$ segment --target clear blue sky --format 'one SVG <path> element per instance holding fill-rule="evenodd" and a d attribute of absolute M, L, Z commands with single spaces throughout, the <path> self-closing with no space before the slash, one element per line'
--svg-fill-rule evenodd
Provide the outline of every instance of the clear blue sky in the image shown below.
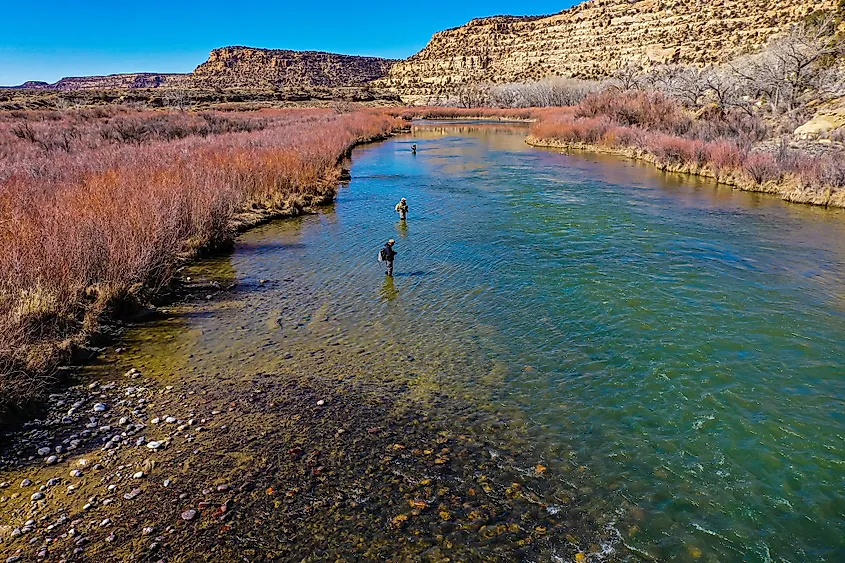
<path fill-rule="evenodd" d="M 473 18 L 500 14 L 535 15 L 556 13 L 575 4 L 579 0 L 421 0 L 369 1 L 307 0 L 275 2 L 268 0 L 213 0 L 176 2 L 96 0 L 33 1 L 1 0 L 0 8 L 0 85 L 16 85 L 28 80 L 55 81 L 62 77 L 131 72 L 188 72 L 204 61 L 212 48 L 230 45 L 327 51 L 403 59 L 423 48 L 434 32 L 461 25 Z"/>

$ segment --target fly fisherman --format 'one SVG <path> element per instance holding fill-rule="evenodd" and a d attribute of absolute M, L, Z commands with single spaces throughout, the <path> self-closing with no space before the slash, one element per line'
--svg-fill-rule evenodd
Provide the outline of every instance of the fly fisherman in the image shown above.
<path fill-rule="evenodd" d="M 395 211 L 399 213 L 401 220 L 406 220 L 409 207 L 406 201 L 406 198 L 402 198 L 400 202 L 395 206 Z"/>
<path fill-rule="evenodd" d="M 393 248 L 396 240 L 390 239 L 379 252 L 379 261 L 385 263 L 386 267 L 386 275 L 389 277 L 393 277 L 393 271 L 394 259 L 397 252 Z"/>

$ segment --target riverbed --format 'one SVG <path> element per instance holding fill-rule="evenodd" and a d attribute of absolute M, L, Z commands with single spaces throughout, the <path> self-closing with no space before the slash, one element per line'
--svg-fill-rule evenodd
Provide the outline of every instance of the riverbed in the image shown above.
<path fill-rule="evenodd" d="M 300 558 L 322 544 L 328 557 L 508 560 L 837 561 L 845 559 L 845 369 L 845 212 L 782 203 L 774 197 L 734 191 L 706 180 L 661 173 L 647 165 L 595 154 L 564 154 L 525 146 L 523 124 L 425 123 L 405 135 L 354 150 L 349 185 L 341 189 L 335 204 L 315 214 L 269 224 L 241 235 L 231 255 L 200 262 L 182 273 L 195 298 L 160 311 L 156 320 L 128 328 L 117 347 L 82 374 L 77 395 L 87 409 L 98 400 L 143 426 L 135 434 L 167 441 L 161 450 L 125 447 L 103 452 L 89 441 L 46 468 L 34 451 L 46 438 L 33 437 L 3 466 L 0 482 L 65 474 L 83 456 L 102 456 L 103 474 L 88 482 L 84 501 L 112 482 L 131 491 L 130 471 L 155 457 L 148 493 L 173 506 L 156 516 L 157 559 L 189 560 L 191 533 L 211 561 L 245 551 L 250 560 Z M 120 559 L 150 548 L 130 535 L 142 522 L 122 508 L 123 534 L 105 542 L 110 524 L 89 533 L 98 553 Z M 216 510 L 228 502 L 236 519 L 226 522 L 228 507 L 201 526 L 180 516 L 200 503 Z M 395 278 L 386 278 L 375 255 L 388 238 L 397 240 Z M 24 523 L 33 490 L 10 501 L 9 530 Z M 149 393 L 140 404 L 136 382 L 123 374 L 137 368 Z M 400 222 L 392 207 L 404 196 L 410 205 L 408 222 Z M 150 421 L 178 418 L 166 432 Z M 91 380 L 115 388 L 86 389 Z M 35 512 L 49 514 L 51 498 Z M 21 549 L 19 537 L 2 548 Z M 170 479 L 183 488 L 162 487 Z"/>

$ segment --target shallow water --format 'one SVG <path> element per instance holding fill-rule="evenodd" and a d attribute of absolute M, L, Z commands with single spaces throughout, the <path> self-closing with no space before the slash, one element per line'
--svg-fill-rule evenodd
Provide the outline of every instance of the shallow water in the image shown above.
<path fill-rule="evenodd" d="M 412 134 L 355 150 L 350 187 L 342 190 L 335 205 L 316 215 L 267 225 L 242 236 L 233 255 L 192 267 L 192 275 L 238 283 L 236 293 L 180 310 L 168 321 L 130 332 L 144 370 L 165 373 L 188 369 L 213 375 L 232 360 L 247 370 L 271 370 L 290 361 L 286 350 L 310 350 L 317 358 L 329 345 L 348 349 L 350 360 L 382 378 L 405 379 L 422 400 L 452 397 L 512 410 L 515 426 L 527 427 L 537 446 L 579 467 L 602 511 L 620 506 L 618 532 L 628 546 L 662 560 L 743 561 L 845 561 L 845 369 L 845 213 L 786 204 L 769 196 L 737 192 L 695 179 L 663 174 L 648 166 L 593 154 L 564 155 L 525 146 L 523 126 L 449 123 L 416 126 Z M 386 238 L 397 239 L 396 278 L 386 280 L 375 256 Z M 398 222 L 392 206 L 404 195 L 411 208 L 407 224 Z"/>

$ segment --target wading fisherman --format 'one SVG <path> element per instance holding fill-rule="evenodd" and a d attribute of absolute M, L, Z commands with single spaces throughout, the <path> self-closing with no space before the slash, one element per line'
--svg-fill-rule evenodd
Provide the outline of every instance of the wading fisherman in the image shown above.
<path fill-rule="evenodd" d="M 399 213 L 401 220 L 406 220 L 409 207 L 407 203 L 406 198 L 402 198 L 399 203 L 395 207 L 395 211 Z"/>
<path fill-rule="evenodd" d="M 379 252 L 379 261 L 385 263 L 386 267 L 386 275 L 393 278 L 393 271 L 394 259 L 397 252 L 393 248 L 396 240 L 390 239 Z"/>
<path fill-rule="evenodd" d="M 417 151 L 417 145 L 415 144 L 413 144 L 411 150 L 413 155 L 416 155 Z"/>

